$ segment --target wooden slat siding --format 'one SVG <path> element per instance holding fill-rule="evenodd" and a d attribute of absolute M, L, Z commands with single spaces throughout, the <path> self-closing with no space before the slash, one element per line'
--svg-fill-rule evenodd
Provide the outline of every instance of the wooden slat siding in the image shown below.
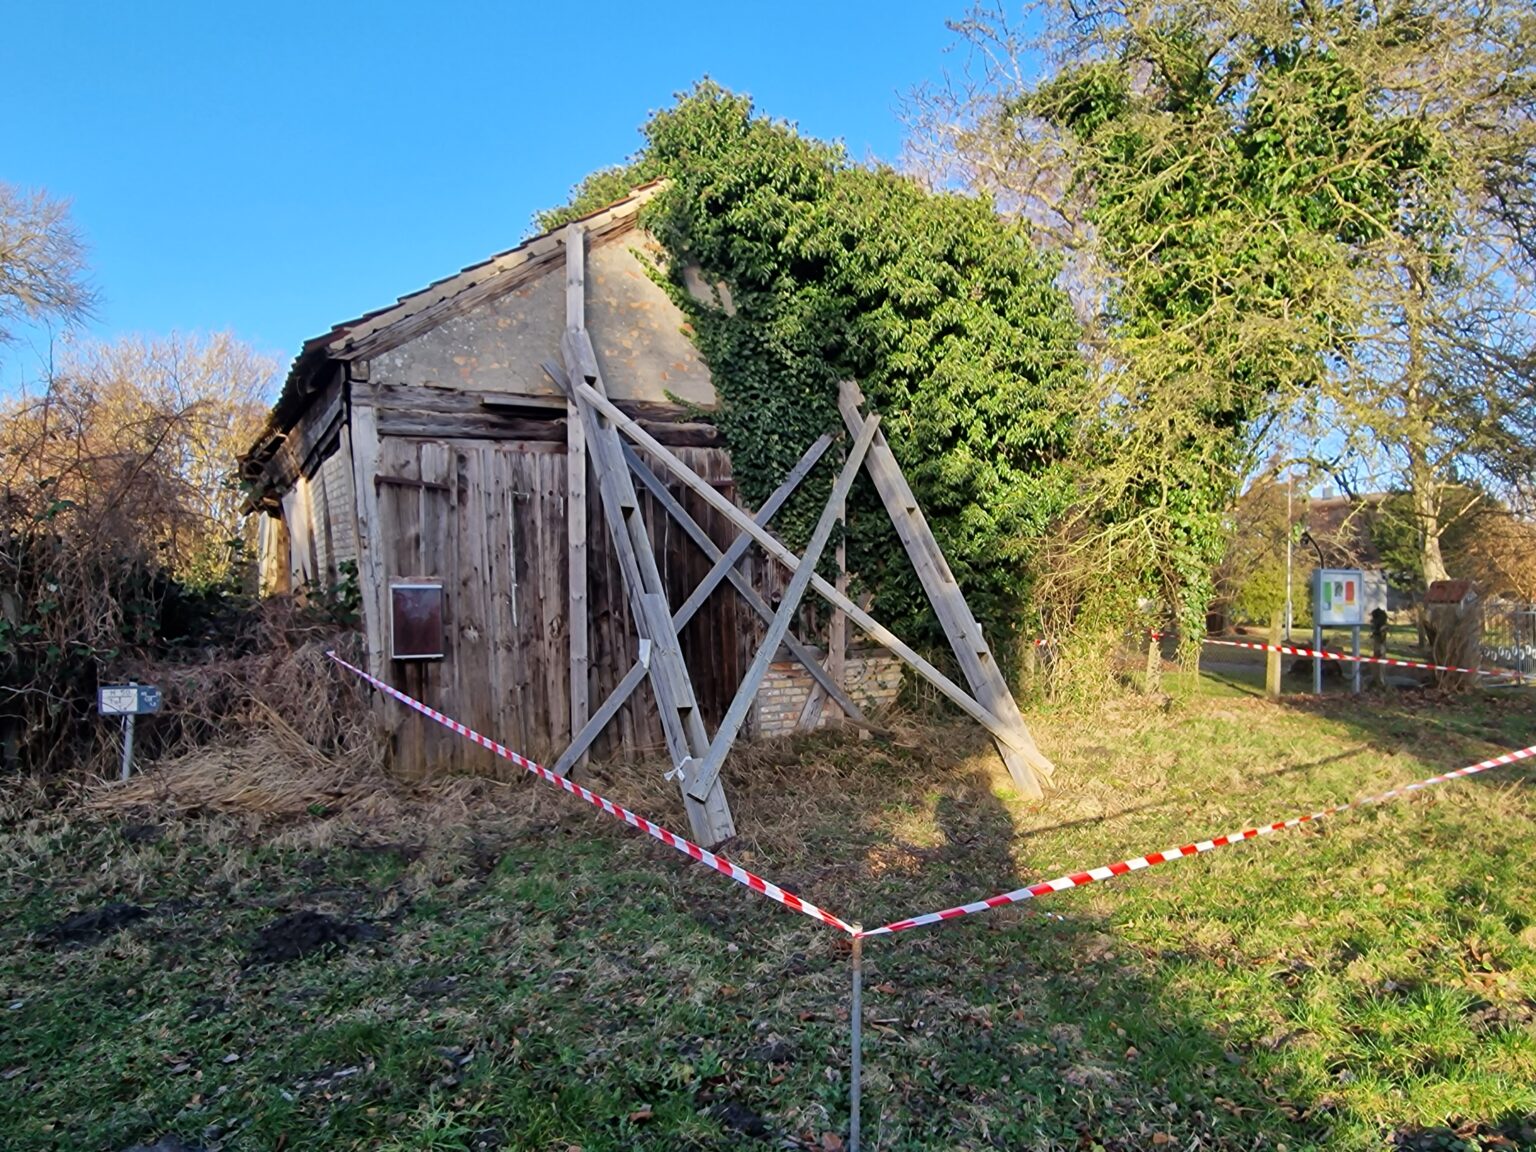
<path fill-rule="evenodd" d="M 489 623 L 493 631 L 495 656 L 490 676 L 493 684 L 493 715 L 499 740 L 521 749 L 530 737 L 528 712 L 531 692 L 527 679 L 529 659 L 521 629 L 523 588 L 517 583 L 521 576 L 515 562 L 514 535 L 526 535 L 519 518 L 528 514 L 525 483 L 522 475 L 523 455 L 507 446 L 488 442 L 477 442 L 480 446 L 482 498 L 487 529 L 486 544 L 487 571 L 485 592 L 489 602 Z M 500 778 L 509 778 L 509 768 L 503 761 L 494 769 Z"/>
<path fill-rule="evenodd" d="M 420 489 L 394 485 L 376 485 L 369 483 L 378 492 L 383 585 L 381 598 L 382 632 L 385 655 L 385 679 L 413 696 L 439 707 L 433 697 L 423 694 L 423 672 L 413 664 L 394 661 L 387 656 L 391 648 L 390 585 L 403 578 L 420 576 L 417 567 L 420 544 Z M 387 712 L 387 730 L 391 733 L 392 755 L 398 771 L 410 777 L 420 777 L 426 770 L 422 718 L 412 711 L 396 708 Z M 419 480 L 419 462 L 414 443 L 391 438 L 380 441 L 379 473 Z"/>
<path fill-rule="evenodd" d="M 515 638 L 519 657 L 517 671 L 517 697 L 519 713 L 519 740 L 523 746 L 536 736 L 538 723 L 538 687 L 542 682 L 542 638 L 537 629 L 538 611 L 537 589 L 533 586 L 539 572 L 535 554 L 537 518 L 542 514 L 537 484 L 537 456 L 521 447 L 505 453 L 511 487 L 509 546 L 512 552 L 512 567 L 516 580 Z"/>
<path fill-rule="evenodd" d="M 543 507 L 539 522 L 540 569 L 539 584 L 544 662 L 544 723 L 535 744 L 535 755 L 542 761 L 552 760 L 565 741 L 556 742 L 556 732 L 569 733 L 571 715 L 568 605 L 569 601 L 566 497 L 564 490 L 566 479 L 565 461 L 555 454 L 540 454 L 538 468 Z"/>
<path fill-rule="evenodd" d="M 486 544 L 489 621 L 494 635 L 494 658 L 491 671 L 495 721 L 500 739 L 521 748 L 526 739 L 526 707 L 521 695 L 525 660 L 517 624 L 521 617 L 514 607 L 514 596 L 521 593 L 515 582 L 512 535 L 515 530 L 517 506 L 517 473 L 515 455 L 503 446 L 480 442 L 482 500 L 487 528 Z M 494 769 L 499 778 L 506 778 L 516 770 L 500 760 Z"/>
<path fill-rule="evenodd" d="M 486 509 L 486 494 L 492 482 L 484 449 L 476 442 L 458 442 L 451 445 L 453 533 L 446 588 L 453 620 L 453 694 L 463 714 L 487 721 L 499 720 L 495 684 L 498 679 L 497 630 L 491 598 L 491 567 L 488 557 L 489 534 L 494 525 Z M 490 753 L 466 742 L 462 763 L 470 770 L 482 773 L 494 772 L 497 758 Z"/>
<path fill-rule="evenodd" d="M 447 443 L 429 442 L 418 445 L 418 465 L 424 486 L 416 491 L 420 529 L 418 575 L 423 579 L 442 581 L 444 589 L 444 658 L 440 661 L 417 661 L 424 690 L 434 694 L 417 698 L 453 701 L 456 707 L 472 712 L 473 701 L 466 695 L 465 670 L 458 644 L 458 623 L 463 608 L 455 592 L 458 550 L 455 530 L 457 498 L 453 452 Z M 430 775 L 465 770 L 472 747 L 459 736 L 432 722 L 424 726 L 425 764 Z"/>
<path fill-rule="evenodd" d="M 531 755 L 550 756 L 570 739 L 566 517 L 564 502 L 568 476 L 563 443 L 386 438 L 364 486 L 380 531 L 361 540 L 360 575 L 367 600 L 372 555 L 379 561 L 378 659 L 375 664 L 392 683 Z M 588 517 L 589 686 L 592 694 L 605 700 L 639 655 L 615 556 L 600 517 Z M 734 592 L 706 600 L 685 632 L 685 662 L 694 678 L 699 711 L 713 726 L 724 713 L 750 653 L 743 653 L 743 616 Z M 442 665 L 391 663 L 387 658 L 389 580 L 435 577 L 444 579 L 451 659 Z M 636 751 L 652 754 L 666 747 L 650 692 L 639 692 L 628 701 L 592 750 L 598 757 Z M 659 569 L 670 602 L 679 605 L 710 566 L 702 553 L 676 532 L 653 531 Z M 442 768 L 454 754 L 428 745 L 427 730 L 405 731 L 400 709 L 383 712 L 390 729 L 401 731 L 394 756 L 412 774 Z M 728 457 L 717 449 L 684 449 L 690 463 L 733 498 Z M 689 509 L 722 545 L 733 543 L 738 531 L 701 500 Z M 464 744 L 458 764 L 505 775 L 505 765 Z M 372 484 L 375 473 L 441 484 L 441 489 Z M 649 526 L 668 520 L 647 494 L 638 501 Z M 517 624 L 512 611 L 512 532 L 517 534 Z M 359 520 L 370 511 L 358 500 Z"/>
<path fill-rule="evenodd" d="M 623 593 L 617 559 L 608 545 L 604 520 L 600 513 L 589 518 L 588 550 L 592 600 L 590 611 L 596 612 L 593 658 L 593 682 L 596 695 L 605 699 L 616 687 L 618 670 L 626 661 L 633 665 L 636 646 L 632 641 L 634 628 L 630 618 L 628 601 Z M 599 752 L 618 751 L 632 752 L 660 743 L 659 720 L 656 727 L 651 726 L 653 711 L 648 702 L 633 698 L 618 712 L 615 730 L 597 742 Z"/>
<path fill-rule="evenodd" d="M 980 628 L 964 598 L 901 469 L 882 434 L 877 436 L 868 458 L 868 471 L 938 618 L 975 698 L 1007 727 L 1008 744 L 999 743 L 1000 754 L 1017 786 L 1029 797 L 1044 796 L 1039 777 L 1049 778 L 1053 770 L 1051 762 L 1038 750 Z M 864 399 L 856 384 L 845 380 L 840 387 L 840 410 L 849 432 L 862 421 L 859 409 Z"/>

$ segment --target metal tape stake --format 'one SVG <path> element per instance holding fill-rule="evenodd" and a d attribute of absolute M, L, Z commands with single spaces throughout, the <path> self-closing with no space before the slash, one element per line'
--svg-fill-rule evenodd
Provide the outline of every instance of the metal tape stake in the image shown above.
<path fill-rule="evenodd" d="M 121 781 L 125 782 L 130 779 L 133 759 L 136 716 L 130 712 L 122 717 L 123 748 L 120 775 Z"/>
<path fill-rule="evenodd" d="M 849 1152 L 860 1152 L 860 1118 L 862 1061 L 861 1056 L 862 1014 L 862 927 L 854 924 L 855 932 L 852 939 L 852 1003 L 850 1019 L 851 1034 L 850 1045 L 850 1086 L 849 1090 L 850 1112 Z"/>

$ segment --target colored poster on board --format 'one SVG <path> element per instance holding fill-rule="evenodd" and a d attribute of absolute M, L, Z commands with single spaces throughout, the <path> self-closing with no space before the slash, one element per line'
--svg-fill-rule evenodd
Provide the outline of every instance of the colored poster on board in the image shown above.
<path fill-rule="evenodd" d="M 1323 627 L 1358 626 L 1364 624 L 1364 576 L 1362 570 L 1321 569 L 1314 571 L 1313 582 L 1315 622 Z"/>

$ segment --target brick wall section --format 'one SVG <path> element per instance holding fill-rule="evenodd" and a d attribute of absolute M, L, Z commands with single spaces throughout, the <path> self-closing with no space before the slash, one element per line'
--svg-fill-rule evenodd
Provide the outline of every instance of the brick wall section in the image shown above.
<path fill-rule="evenodd" d="M 786 736 L 796 731 L 799 719 L 814 683 L 808 671 L 793 658 L 775 661 L 770 667 L 754 702 L 750 723 L 754 738 Z M 899 693 L 902 676 L 902 665 L 899 659 L 881 650 L 848 653 L 845 663 L 845 688 L 851 698 L 868 712 L 874 713 L 893 704 Z M 820 726 L 825 726 L 833 709 L 823 709 Z"/>

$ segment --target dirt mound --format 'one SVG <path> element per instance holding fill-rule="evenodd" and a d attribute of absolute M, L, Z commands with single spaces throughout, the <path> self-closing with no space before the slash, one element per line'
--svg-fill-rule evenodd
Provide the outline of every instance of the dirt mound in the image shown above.
<path fill-rule="evenodd" d="M 69 917 L 51 926 L 41 934 L 46 941 L 56 944 L 92 944 L 133 922 L 149 915 L 149 910 L 133 904 L 114 902 Z"/>
<path fill-rule="evenodd" d="M 328 949 L 339 950 L 354 942 L 381 939 L 385 932 L 375 926 L 345 921 L 308 909 L 304 909 L 281 916 L 261 931 L 247 958 L 247 966 L 289 962 L 310 954 Z"/>

